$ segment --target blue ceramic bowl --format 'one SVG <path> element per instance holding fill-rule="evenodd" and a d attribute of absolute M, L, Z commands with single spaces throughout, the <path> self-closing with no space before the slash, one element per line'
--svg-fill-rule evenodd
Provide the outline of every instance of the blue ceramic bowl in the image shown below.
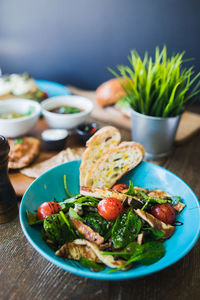
<path fill-rule="evenodd" d="M 36 80 L 37 87 L 42 90 L 46 92 L 48 92 L 47 93 L 49 97 L 62 96 L 67 95 L 71 95 L 70 91 L 63 85 L 56 82 L 44 80 Z"/>
<path fill-rule="evenodd" d="M 64 259 L 55 256 L 54 252 L 43 241 L 38 227 L 32 227 L 28 225 L 26 215 L 26 210 L 34 211 L 43 201 L 51 201 L 55 198 L 58 200 L 62 200 L 66 197 L 63 182 L 63 175 L 66 174 L 70 194 L 79 193 L 79 171 L 80 161 L 73 161 L 56 167 L 47 172 L 34 181 L 25 194 L 22 200 L 20 210 L 20 220 L 23 231 L 29 241 L 36 250 L 49 261 L 65 270 L 81 276 L 89 277 L 94 279 L 113 280 L 124 280 L 148 275 L 161 270 L 171 265 L 176 262 L 189 252 L 199 237 L 200 229 L 200 208 L 198 200 L 193 192 L 188 185 L 175 175 L 163 168 L 148 162 L 143 162 L 137 167 L 125 175 L 120 181 L 126 183 L 131 179 L 135 185 L 151 189 L 157 188 L 168 192 L 173 195 L 180 195 L 187 206 L 177 218 L 185 225 L 176 228 L 174 235 L 168 240 L 164 242 L 166 250 L 166 255 L 159 261 L 149 266 L 144 266 L 137 264 L 131 269 L 127 271 L 120 271 L 112 273 L 108 273 L 109 267 L 100 272 L 93 272 L 82 266 L 77 262 L 72 260 Z"/>

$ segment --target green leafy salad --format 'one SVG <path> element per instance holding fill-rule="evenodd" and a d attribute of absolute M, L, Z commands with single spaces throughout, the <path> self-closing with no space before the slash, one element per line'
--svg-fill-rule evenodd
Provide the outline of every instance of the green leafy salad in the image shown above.
<path fill-rule="evenodd" d="M 66 179 L 64 175 L 64 184 L 67 197 L 62 201 L 55 200 L 42 203 L 35 213 L 27 211 L 27 216 L 29 225 L 38 227 L 41 231 L 42 237 L 47 244 L 54 250 L 56 255 L 79 261 L 82 265 L 89 268 L 93 271 L 102 271 L 107 266 L 111 268 L 107 272 L 114 272 L 120 270 L 125 270 L 134 266 L 138 263 L 145 265 L 149 265 L 154 263 L 161 259 L 165 254 L 165 249 L 162 241 L 168 238 L 174 233 L 176 226 L 181 224 L 176 219 L 176 215 L 182 211 L 185 206 L 181 201 L 181 198 L 177 196 L 172 196 L 163 191 L 157 190 L 150 191 L 146 189 L 138 187 L 134 187 L 130 180 L 129 185 L 123 183 L 115 185 L 112 189 L 89 188 L 83 187 L 80 188 L 80 194 L 74 195 L 70 195 L 67 188 Z"/>

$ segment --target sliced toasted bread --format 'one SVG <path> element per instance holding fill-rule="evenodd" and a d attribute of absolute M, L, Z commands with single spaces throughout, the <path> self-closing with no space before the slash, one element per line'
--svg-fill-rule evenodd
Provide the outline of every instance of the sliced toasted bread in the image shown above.
<path fill-rule="evenodd" d="M 94 188 L 99 187 L 104 187 L 109 188 L 113 186 L 117 180 L 123 176 L 127 172 L 132 169 L 136 166 L 142 161 L 144 157 L 145 151 L 142 145 L 135 142 L 124 142 L 117 147 L 116 147 L 108 151 L 100 158 L 96 162 L 93 166 L 88 172 L 85 186 Z"/>
<path fill-rule="evenodd" d="M 80 184 L 81 186 L 85 186 L 88 179 L 88 174 L 90 171 L 95 162 L 104 154 L 109 150 L 113 148 L 119 144 L 121 139 L 121 136 L 119 130 L 114 127 L 110 126 L 106 126 L 99 130 L 88 140 L 86 144 L 87 148 L 83 154 L 80 169 Z"/>

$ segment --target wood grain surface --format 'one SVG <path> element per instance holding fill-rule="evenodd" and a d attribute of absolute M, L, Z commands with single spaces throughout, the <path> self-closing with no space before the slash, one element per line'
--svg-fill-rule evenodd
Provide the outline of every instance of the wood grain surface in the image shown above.
<path fill-rule="evenodd" d="M 119 300 L 123 299 L 146 300 L 189 300 L 187 299 L 195 300 L 199 299 L 200 291 L 200 243 L 198 241 L 192 250 L 180 261 L 168 268 L 150 276 L 134 280 L 114 282 L 98 281 L 79 277 L 64 271 L 53 265 L 36 252 L 26 239 L 21 229 L 18 218 L 9 223 L 0 225 L 0 300 L 52 300 L 56 299 L 87 300 L 114 299 Z M 200 166 L 200 131 L 186 143 L 175 147 L 173 154 L 167 159 L 157 162 L 158 163 L 182 178 L 194 191 L 199 199 L 200 197 L 200 178 L 199 174 Z M 129 140 L 131 137 L 130 131 L 124 129 L 120 129 L 124 140 Z"/>

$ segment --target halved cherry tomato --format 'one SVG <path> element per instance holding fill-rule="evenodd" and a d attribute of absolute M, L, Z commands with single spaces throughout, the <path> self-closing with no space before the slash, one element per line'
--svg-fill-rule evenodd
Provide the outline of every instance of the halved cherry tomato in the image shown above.
<path fill-rule="evenodd" d="M 119 184 L 117 184 L 112 187 L 112 189 L 119 192 L 123 192 L 123 190 L 127 190 L 129 187 L 127 184 L 123 183 Z"/>
<path fill-rule="evenodd" d="M 116 220 L 116 219 L 121 212 L 123 212 L 123 205 L 120 200 L 116 199 L 118 198 L 111 197 L 107 197 L 100 201 L 98 205 L 98 212 L 104 219 L 109 220 Z"/>
<path fill-rule="evenodd" d="M 57 203 L 53 201 L 49 201 L 42 203 L 39 207 L 37 211 L 37 218 L 38 220 L 42 220 L 46 218 L 46 217 L 51 215 L 54 214 L 58 213 L 61 209 L 60 205 Z"/>
<path fill-rule="evenodd" d="M 165 203 L 161 204 L 156 204 L 152 209 L 152 214 L 153 216 L 167 224 L 173 224 L 175 222 L 176 218 L 176 212 L 174 208 L 168 203 Z"/>

